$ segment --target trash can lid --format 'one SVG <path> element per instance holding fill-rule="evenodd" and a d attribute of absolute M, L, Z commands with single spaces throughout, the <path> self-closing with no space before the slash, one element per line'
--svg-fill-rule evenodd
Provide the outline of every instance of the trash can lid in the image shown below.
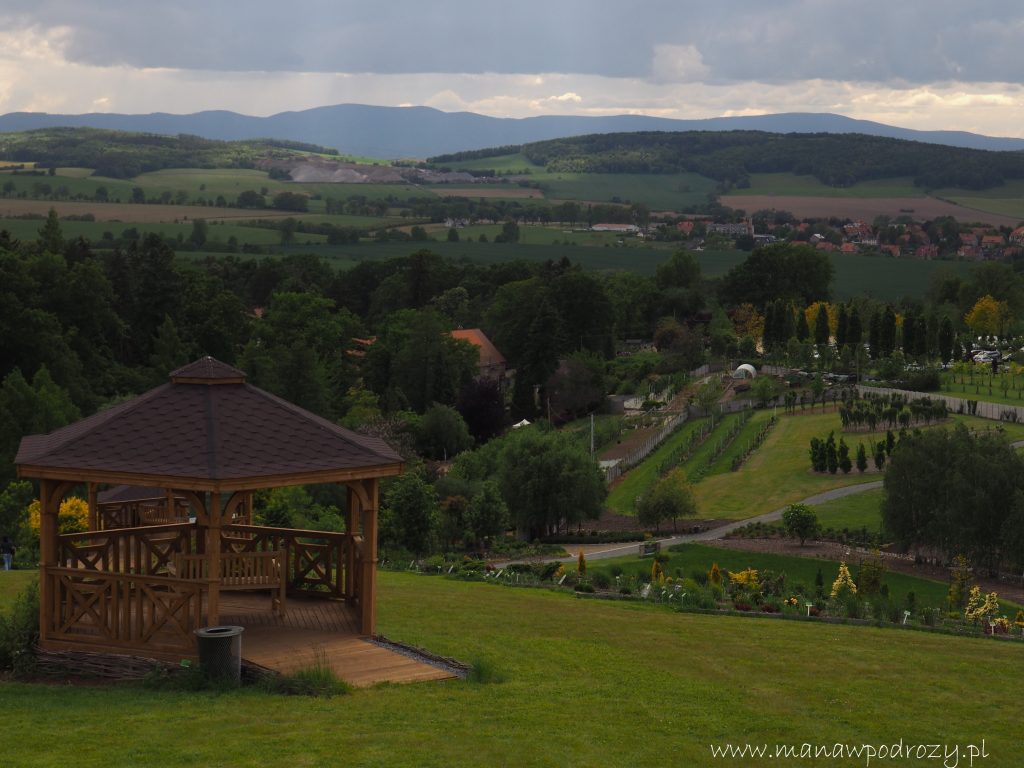
<path fill-rule="evenodd" d="M 194 630 L 194 634 L 201 638 L 214 637 L 232 637 L 241 634 L 245 628 L 241 626 L 225 625 L 221 626 L 205 627 Z"/>

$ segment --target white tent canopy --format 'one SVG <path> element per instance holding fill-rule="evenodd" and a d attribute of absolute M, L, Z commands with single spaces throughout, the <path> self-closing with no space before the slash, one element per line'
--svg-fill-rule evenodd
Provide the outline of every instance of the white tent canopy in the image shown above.
<path fill-rule="evenodd" d="M 732 376 L 735 379 L 739 379 L 748 378 L 752 379 L 756 377 L 756 370 L 754 366 L 747 363 L 745 363 L 738 366 Z"/>

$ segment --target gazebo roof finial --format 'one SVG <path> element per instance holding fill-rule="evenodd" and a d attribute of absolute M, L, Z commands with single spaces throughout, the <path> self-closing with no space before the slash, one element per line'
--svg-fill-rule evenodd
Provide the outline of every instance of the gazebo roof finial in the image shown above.
<path fill-rule="evenodd" d="M 210 356 L 205 356 L 174 371 L 170 375 L 170 381 L 174 384 L 196 384 L 207 385 L 230 384 L 244 384 L 246 376 L 244 371 L 219 361 Z"/>

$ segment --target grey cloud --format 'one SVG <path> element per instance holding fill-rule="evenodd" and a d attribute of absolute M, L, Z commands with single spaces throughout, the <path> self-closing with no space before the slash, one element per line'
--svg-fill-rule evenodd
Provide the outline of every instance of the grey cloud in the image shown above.
<path fill-rule="evenodd" d="M 521 0 L 517 3 L 470 3 L 459 0 L 390 0 L 387 5 L 349 0 L 312 0 L 299 4 L 252 0 L 243 5 L 225 0 L 186 0 L 156 4 L 122 0 L 4 0 L 0 23 L 71 28 L 65 55 L 78 63 L 225 71 L 545 73 L 570 73 L 666 80 L 677 70 L 682 81 L 698 75 L 706 82 L 758 81 L 767 82 L 820 79 L 918 83 L 950 80 L 1024 82 L 1024 58 L 1019 54 L 1024 8 L 1017 0 L 803 0 L 708 2 L 661 0 L 611 4 L 574 0 Z"/>

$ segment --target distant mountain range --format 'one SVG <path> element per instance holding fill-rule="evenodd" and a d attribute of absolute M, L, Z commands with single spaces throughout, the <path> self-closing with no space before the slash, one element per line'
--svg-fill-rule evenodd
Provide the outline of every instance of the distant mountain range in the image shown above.
<path fill-rule="evenodd" d="M 770 115 L 681 120 L 634 115 L 607 116 L 544 116 L 525 118 L 497 118 L 466 112 L 448 113 L 426 107 L 386 107 L 345 104 L 261 117 L 248 116 L 228 111 L 206 111 L 185 115 L 162 113 L 139 115 L 97 113 L 78 115 L 54 115 L 43 113 L 10 113 L 0 117 L 0 133 L 51 127 L 89 127 L 164 134 L 191 134 L 211 139 L 234 140 L 266 138 L 295 140 L 337 148 L 341 153 L 382 159 L 423 158 L 442 154 L 590 134 L 642 131 L 751 130 L 779 133 L 857 133 L 975 149 L 1023 151 L 1024 139 L 991 137 L 960 131 L 918 131 L 826 113 L 787 113 Z"/>

